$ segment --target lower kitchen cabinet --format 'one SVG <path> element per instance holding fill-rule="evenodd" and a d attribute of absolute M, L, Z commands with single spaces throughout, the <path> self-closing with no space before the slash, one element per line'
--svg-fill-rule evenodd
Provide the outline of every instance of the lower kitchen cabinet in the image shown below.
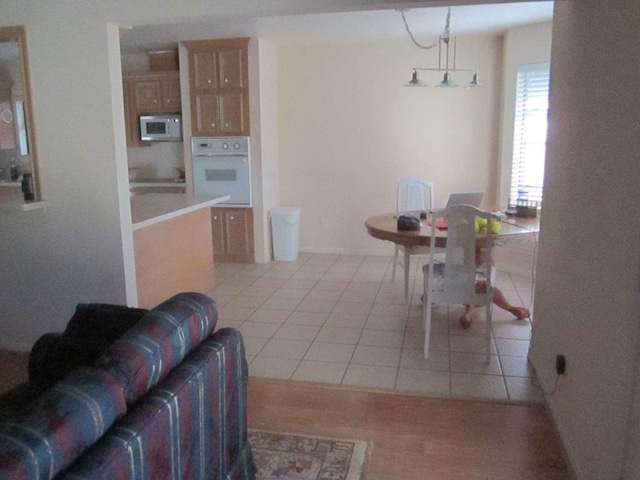
<path fill-rule="evenodd" d="M 251 263 L 255 262 L 254 253 L 253 224 L 253 212 L 251 208 L 211 208 L 214 260 L 221 262 Z"/>

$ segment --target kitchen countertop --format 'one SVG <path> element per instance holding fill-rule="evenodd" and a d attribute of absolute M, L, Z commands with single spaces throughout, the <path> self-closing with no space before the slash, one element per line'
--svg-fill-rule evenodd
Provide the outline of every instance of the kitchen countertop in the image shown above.
<path fill-rule="evenodd" d="M 212 206 L 229 199 L 229 195 L 219 195 L 195 196 L 190 194 L 172 193 L 151 193 L 134 196 L 130 198 L 131 204 L 132 230 L 136 230 L 195 211 L 199 209 Z"/>
<path fill-rule="evenodd" d="M 4 181 L 0 181 L 0 187 L 13 187 L 13 188 L 17 187 L 21 187 L 21 182 L 19 181 L 6 181 L 2 180 Z"/>
<path fill-rule="evenodd" d="M 166 178 L 138 178 L 130 181 L 129 184 L 130 188 L 160 187 L 186 187 L 186 183 L 184 179 Z"/>

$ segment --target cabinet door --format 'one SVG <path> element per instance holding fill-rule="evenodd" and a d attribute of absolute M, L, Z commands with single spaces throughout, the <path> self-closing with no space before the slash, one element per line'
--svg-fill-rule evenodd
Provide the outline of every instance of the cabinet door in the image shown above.
<path fill-rule="evenodd" d="M 213 247 L 214 257 L 220 257 L 226 255 L 225 232 L 224 224 L 225 220 L 224 215 L 224 210 L 219 208 L 211 208 L 211 215 Z"/>
<path fill-rule="evenodd" d="M 253 261 L 253 237 L 252 214 L 251 209 L 225 209 L 226 245 L 226 251 L 230 260 L 239 261 Z"/>
<path fill-rule="evenodd" d="M 153 113 L 158 112 L 162 105 L 161 96 L 161 83 L 158 79 L 153 81 L 135 81 L 135 89 L 136 109 L 138 113 Z"/>
<path fill-rule="evenodd" d="M 195 90 L 209 90 L 218 88 L 217 75 L 217 57 L 215 51 L 206 51 L 202 52 L 194 52 L 192 57 L 193 67 L 193 79 Z"/>
<path fill-rule="evenodd" d="M 177 79 L 168 79 L 163 81 L 162 84 L 163 111 L 167 113 L 176 113 L 181 111 L 180 79 L 176 78 Z"/>
<path fill-rule="evenodd" d="M 218 56 L 219 74 L 219 84 L 221 89 L 228 88 L 243 88 L 243 75 L 242 73 L 243 65 L 242 61 L 243 57 L 241 49 L 234 49 L 220 51 Z"/>
<path fill-rule="evenodd" d="M 128 146 L 150 146 L 150 142 L 144 142 L 140 140 L 140 127 L 135 102 L 135 96 L 136 82 L 127 80 L 123 82 L 123 93 L 125 117 L 125 123 L 126 141 Z"/>
<path fill-rule="evenodd" d="M 216 94 L 200 94 L 195 97 L 196 108 L 194 110 L 192 116 L 192 121 L 194 129 L 193 136 L 203 136 L 219 134 L 220 130 L 219 96 Z"/>
<path fill-rule="evenodd" d="M 243 135 L 245 131 L 244 115 L 243 94 L 241 93 L 224 93 L 219 95 L 220 129 L 223 133 L 228 134 Z"/>

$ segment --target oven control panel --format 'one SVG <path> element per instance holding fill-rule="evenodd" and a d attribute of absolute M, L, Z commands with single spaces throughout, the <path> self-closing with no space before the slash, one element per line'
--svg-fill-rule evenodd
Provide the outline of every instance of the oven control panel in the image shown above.
<path fill-rule="evenodd" d="M 249 137 L 194 137 L 192 140 L 192 156 L 218 156 L 241 155 L 248 155 L 249 151 Z"/>

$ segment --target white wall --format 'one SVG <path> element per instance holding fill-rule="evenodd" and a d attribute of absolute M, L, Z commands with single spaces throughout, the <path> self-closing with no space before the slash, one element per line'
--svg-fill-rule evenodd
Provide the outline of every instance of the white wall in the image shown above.
<path fill-rule="evenodd" d="M 546 397 L 580 478 L 586 480 L 618 480 L 621 476 L 626 452 L 628 464 L 635 463 L 624 478 L 629 480 L 640 478 L 637 460 L 640 443 L 637 435 L 628 441 L 628 430 L 639 417 L 631 415 L 634 386 L 638 381 L 640 254 L 638 239 L 640 235 L 640 163 L 637 156 L 640 151 L 640 98 L 637 87 L 640 74 L 640 62 L 636 61 L 640 50 L 640 17 L 637 0 L 618 0 L 613 7 L 598 0 L 568 0 L 557 3 L 554 19 L 551 76 L 550 114 L 545 181 L 545 198 L 536 286 L 536 305 L 530 355 L 545 391 L 552 392 L 556 377 L 554 365 L 557 353 L 567 355 L 567 369 L 554 394 Z"/>
<path fill-rule="evenodd" d="M 252 147 L 252 171 L 253 183 L 255 243 L 256 262 L 265 262 L 272 259 L 270 230 L 269 225 L 269 211 L 279 203 L 279 175 L 278 96 L 277 50 L 274 44 L 265 39 L 253 39 L 250 48 L 250 87 Z"/>
<path fill-rule="evenodd" d="M 125 303 L 123 239 L 121 235 L 118 175 L 126 181 L 126 164 L 119 172 L 116 166 L 116 135 L 123 135 L 122 87 L 111 83 L 112 59 L 119 73 L 117 29 L 109 29 L 105 22 L 96 20 L 88 4 L 77 5 L 71 11 L 35 2 L 21 2 L 24 11 L 17 12 L 3 2 L 3 24 L 26 24 L 39 155 L 42 193 L 48 204 L 46 211 L 18 212 L 2 212 L 0 223 L 0 269 L 2 276 L 0 291 L 0 347 L 26 349 L 42 334 L 54 330 L 61 330 L 78 302 L 97 301 Z M 114 122 L 112 99 L 119 103 L 119 119 Z"/>
<path fill-rule="evenodd" d="M 409 40 L 324 46 L 284 47 L 278 51 L 281 203 L 286 206 L 298 206 L 302 209 L 300 250 L 311 252 L 360 253 L 391 253 L 393 244 L 370 238 L 364 226 L 365 219 L 375 214 L 396 211 L 396 183 L 401 177 L 419 176 L 436 182 L 436 205 L 444 206 L 450 192 L 475 190 L 496 191 L 501 65 L 501 37 L 467 37 L 458 39 L 458 67 L 479 69 L 486 86 L 482 89 L 445 89 L 433 88 L 443 77 L 435 73 L 421 76 L 432 84 L 430 88 L 406 88 L 402 86 L 411 78 L 412 67 L 437 65 L 437 50 L 427 51 L 418 49 Z M 470 76 L 459 73 L 453 76 L 459 84 L 468 83 Z M 495 205 L 495 198 L 488 192 L 484 204 Z"/>

